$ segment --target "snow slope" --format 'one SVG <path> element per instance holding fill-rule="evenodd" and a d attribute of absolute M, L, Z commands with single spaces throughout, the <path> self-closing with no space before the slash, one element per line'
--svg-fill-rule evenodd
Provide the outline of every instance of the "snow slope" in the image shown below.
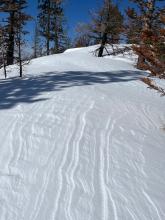
<path fill-rule="evenodd" d="M 98 58 L 93 56 L 94 47 L 69 50 L 62 54 L 39 58 L 31 61 L 25 70 L 25 77 L 21 80 L 17 77 L 12 79 L 0 80 L 0 220 L 165 220 L 165 161 L 164 157 L 165 153 L 165 99 L 154 91 L 148 89 L 138 78 L 144 74 L 133 67 L 134 60 L 130 57 L 112 57 Z M 16 66 L 11 66 L 9 75 L 13 77 L 17 74 Z"/>

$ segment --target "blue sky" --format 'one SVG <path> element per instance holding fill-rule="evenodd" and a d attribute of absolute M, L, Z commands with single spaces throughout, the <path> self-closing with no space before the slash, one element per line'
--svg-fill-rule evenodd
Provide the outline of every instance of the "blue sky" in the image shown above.
<path fill-rule="evenodd" d="M 97 9 L 102 4 L 103 0 L 65 0 L 64 6 L 65 8 L 65 15 L 67 20 L 68 32 L 71 38 L 73 38 L 75 35 L 75 28 L 77 23 L 82 22 L 88 22 L 90 19 L 90 15 L 89 11 Z M 35 17 L 37 13 L 37 0 L 28 0 L 29 5 L 28 9 L 28 13 Z M 126 7 L 127 8 L 129 4 L 129 0 L 114 0 L 114 2 L 118 3 L 120 8 L 123 13 Z M 34 22 L 32 22 L 28 25 L 28 29 L 32 31 L 30 32 L 33 32 L 34 26 Z"/>
<path fill-rule="evenodd" d="M 89 11 L 97 9 L 102 4 L 104 0 L 64 0 L 65 4 L 64 2 L 65 15 L 67 20 L 68 32 L 69 36 L 73 39 L 75 35 L 75 28 L 77 23 L 82 22 L 88 22 L 90 19 L 90 15 Z M 37 14 L 37 4 L 38 0 L 27 0 L 28 2 L 28 9 L 27 7 L 28 14 L 30 14 L 35 18 Z M 113 2 L 117 3 L 122 13 L 124 13 L 125 9 L 129 6 L 130 7 L 134 5 L 128 0 L 113 0 Z M 33 37 L 34 27 L 34 21 L 28 23 L 27 28 L 31 33 L 28 37 L 29 41 L 32 41 Z"/>
<path fill-rule="evenodd" d="M 73 39 L 75 35 L 75 28 L 77 23 L 82 22 L 88 22 L 90 19 L 90 15 L 89 11 L 97 9 L 102 4 L 104 0 L 64 0 L 65 4 L 64 2 L 65 15 L 67 20 L 68 32 L 69 36 Z M 30 14 L 34 17 L 36 17 L 37 13 L 37 4 L 38 0 L 27 0 L 29 5 L 27 10 L 29 14 Z M 134 5 L 132 2 L 131 4 L 129 0 L 113 0 L 113 2 L 117 3 L 122 13 L 124 13 L 125 9 Z M 27 28 L 31 33 L 28 38 L 30 42 L 33 38 L 34 26 L 34 20 L 27 25 Z"/>
<path fill-rule="evenodd" d="M 70 36 L 74 35 L 74 31 L 77 23 L 82 22 L 88 22 L 89 20 L 89 11 L 92 10 L 96 9 L 98 7 L 102 1 L 103 0 L 64 0 L 64 4 L 65 14 L 67 22 L 68 31 Z M 28 0 L 29 5 L 28 9 L 28 13 L 35 17 L 37 13 L 37 0 Z M 32 22 L 27 26 L 32 30 L 33 28 L 33 22 Z"/>
<path fill-rule="evenodd" d="M 74 32 L 76 24 L 79 22 L 88 22 L 90 19 L 90 15 L 89 11 L 95 10 L 96 9 L 100 7 L 98 6 L 101 6 L 103 2 L 103 0 L 64 0 L 66 1 L 65 6 L 66 16 L 67 18 L 70 31 L 72 30 Z M 124 13 L 124 10 L 128 7 L 129 3 L 129 0 L 114 0 L 113 2 L 117 3 L 119 6 L 120 10 Z"/>

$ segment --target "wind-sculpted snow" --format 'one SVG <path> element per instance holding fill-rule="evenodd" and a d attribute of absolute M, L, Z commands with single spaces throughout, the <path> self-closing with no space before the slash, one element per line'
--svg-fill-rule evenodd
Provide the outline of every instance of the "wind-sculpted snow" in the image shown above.
<path fill-rule="evenodd" d="M 164 156 L 165 152 L 165 133 L 162 128 L 165 122 L 164 110 L 165 106 L 165 101 L 156 93 L 147 89 L 138 79 L 138 73 L 127 61 L 127 70 L 114 71 L 114 67 L 107 70 L 109 59 L 103 59 L 103 72 L 90 72 L 93 66 L 83 68 L 76 72 L 75 67 L 75 60 L 77 56 L 81 57 L 81 50 L 65 53 L 66 59 L 63 59 L 64 65 L 63 72 L 61 66 L 56 68 L 53 74 L 51 64 L 53 56 L 51 58 L 50 67 L 47 59 L 47 74 L 43 73 L 39 65 L 34 68 L 41 71 L 40 76 L 35 73 L 32 77 L 28 71 L 28 77 L 21 80 L 17 78 L 0 81 L 1 98 L 0 103 L 0 212 L 0 220 L 165 220 L 165 174 L 164 170 L 165 164 Z M 74 56 L 73 70 L 66 71 L 66 66 L 70 55 Z M 97 58 L 92 57 L 91 62 L 95 60 L 95 69 L 102 64 L 97 63 Z M 115 68 L 120 65 L 121 59 L 114 61 Z M 34 61 L 28 68 L 31 69 L 40 59 Z M 84 52 L 81 63 L 85 62 Z M 73 65 L 70 59 L 69 69 Z M 54 59 L 56 64 L 56 55 Z"/>

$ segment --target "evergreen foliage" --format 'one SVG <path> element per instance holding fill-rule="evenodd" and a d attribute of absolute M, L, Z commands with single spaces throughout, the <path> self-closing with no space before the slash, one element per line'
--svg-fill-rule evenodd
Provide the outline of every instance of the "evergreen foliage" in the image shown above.
<path fill-rule="evenodd" d="M 120 12 L 117 5 L 116 5 L 110 0 L 104 0 L 104 3 L 102 7 L 96 14 L 96 16 L 94 16 L 92 21 L 93 25 L 92 24 L 91 29 L 94 35 L 93 34 L 94 38 L 95 38 L 100 41 L 101 45 L 98 51 L 98 57 L 102 57 L 105 46 L 107 43 L 111 44 L 118 43 L 120 39 L 120 34 L 122 33 L 123 25 L 123 17 Z"/>
<path fill-rule="evenodd" d="M 46 42 L 46 54 L 48 55 L 51 53 L 58 53 L 62 52 L 66 49 L 68 41 L 68 38 L 66 33 L 65 24 L 64 12 L 62 3 L 64 2 L 61 0 L 39 0 L 38 4 L 39 14 L 38 13 L 39 30 L 41 37 L 43 37 Z"/>
<path fill-rule="evenodd" d="M 3 30 L 3 34 L 1 34 L 1 41 L 3 44 L 3 55 L 4 65 L 10 65 L 14 63 L 14 61 L 18 61 L 20 68 L 20 76 L 22 76 L 22 56 L 21 49 L 22 51 L 22 46 L 24 43 L 23 36 L 28 33 L 24 30 L 26 23 L 31 17 L 25 13 L 25 10 L 27 6 L 27 1 L 25 0 L 6 0 L 0 2 L 0 11 L 6 14 L 6 18 L 3 22 L 3 27 L 2 25 Z M 18 54 L 16 54 L 16 51 L 18 51 Z"/>
<path fill-rule="evenodd" d="M 156 76 L 165 77 L 165 33 L 164 29 L 165 25 L 165 8 L 159 8 L 156 4 L 162 0 L 130 0 L 135 3 L 136 3 L 139 9 L 139 13 L 135 12 L 135 9 L 129 9 L 127 10 L 127 14 L 132 21 L 132 23 L 137 24 L 142 23 L 139 27 L 139 34 L 137 34 L 138 38 L 137 37 L 138 40 L 134 46 L 133 47 L 134 51 L 139 55 L 137 66 L 140 69 L 148 70 L 150 71 L 152 75 Z M 130 26 L 130 31 L 132 28 L 132 26 Z M 136 36 L 136 32 L 135 31 L 134 36 Z"/>

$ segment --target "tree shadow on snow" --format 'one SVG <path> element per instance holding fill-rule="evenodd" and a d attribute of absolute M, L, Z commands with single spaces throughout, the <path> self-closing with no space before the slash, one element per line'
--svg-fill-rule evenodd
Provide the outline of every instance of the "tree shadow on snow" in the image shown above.
<path fill-rule="evenodd" d="M 43 92 L 60 91 L 71 87 L 80 86 L 87 86 L 98 84 L 104 84 L 122 82 L 126 82 L 136 80 L 143 74 L 139 71 L 125 71 L 103 72 L 96 73 L 90 72 L 83 72 L 72 71 L 63 73 L 59 72 L 57 73 L 53 72 L 47 73 L 43 75 L 36 76 L 22 79 L 18 78 L 9 79 L 0 81 L 0 110 L 4 109 L 8 109 L 13 107 L 18 104 L 23 103 L 32 103 L 46 100 L 41 95 L 45 93 Z"/>

